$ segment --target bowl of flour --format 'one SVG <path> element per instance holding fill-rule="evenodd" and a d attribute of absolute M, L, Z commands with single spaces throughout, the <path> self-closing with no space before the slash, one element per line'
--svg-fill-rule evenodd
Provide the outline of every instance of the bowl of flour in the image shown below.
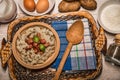
<path fill-rule="evenodd" d="M 107 1 L 101 5 L 98 11 L 98 21 L 99 23 L 104 29 L 105 30 L 110 33 L 116 34 L 120 33 L 120 0 L 109 0 Z"/>

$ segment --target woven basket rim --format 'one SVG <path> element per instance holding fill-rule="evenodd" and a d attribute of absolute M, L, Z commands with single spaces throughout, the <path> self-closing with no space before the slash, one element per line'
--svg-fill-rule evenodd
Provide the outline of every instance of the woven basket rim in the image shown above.
<path fill-rule="evenodd" d="M 11 39 L 11 34 L 13 29 L 16 24 L 19 24 L 19 22 L 29 20 L 35 20 L 43 18 L 48 18 L 53 17 L 51 18 L 55 17 L 66 16 L 72 15 L 70 16 L 75 16 L 75 15 L 86 18 L 90 21 L 89 22 L 92 26 L 92 33 L 94 34 L 93 37 L 95 40 L 97 37 L 99 32 L 96 26 L 96 23 L 94 19 L 90 13 L 86 11 L 77 11 L 79 12 L 75 12 L 63 13 L 50 15 L 46 15 L 33 17 L 34 16 L 30 17 L 25 17 L 17 19 L 10 24 L 9 23 L 7 34 L 7 38 L 9 42 Z M 100 73 L 102 68 L 102 58 L 100 50 L 99 52 L 95 51 L 95 52 L 97 59 L 97 67 L 95 71 L 91 74 L 89 74 L 83 78 L 84 80 L 93 78 L 97 77 Z M 10 77 L 13 79 L 15 79 L 15 74 L 13 73 L 13 69 L 14 69 L 12 65 L 11 66 L 12 61 L 12 57 L 11 56 L 11 60 L 8 61 L 9 71 Z"/>

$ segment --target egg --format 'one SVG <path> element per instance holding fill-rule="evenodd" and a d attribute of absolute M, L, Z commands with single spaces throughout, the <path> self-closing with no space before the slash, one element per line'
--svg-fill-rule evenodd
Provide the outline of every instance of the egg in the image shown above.
<path fill-rule="evenodd" d="M 49 1 L 47 0 L 39 0 L 37 3 L 36 7 L 36 11 L 39 13 L 42 13 L 48 10 L 49 6 Z"/>
<path fill-rule="evenodd" d="M 26 10 L 32 12 L 35 10 L 36 5 L 34 0 L 24 0 L 24 2 L 23 3 Z"/>

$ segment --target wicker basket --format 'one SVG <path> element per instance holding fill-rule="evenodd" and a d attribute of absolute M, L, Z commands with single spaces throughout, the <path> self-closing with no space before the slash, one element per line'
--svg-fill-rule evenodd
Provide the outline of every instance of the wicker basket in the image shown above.
<path fill-rule="evenodd" d="M 102 67 L 102 63 L 101 50 L 103 49 L 105 42 L 105 37 L 104 32 L 102 28 L 100 28 L 100 30 L 97 29 L 96 24 L 94 19 L 90 13 L 85 11 L 81 11 L 77 12 L 73 12 L 61 14 L 48 15 L 33 17 L 26 17 L 18 19 L 17 19 L 10 24 L 8 28 L 7 35 L 7 43 L 11 43 L 14 35 L 15 33 L 21 26 L 26 24 L 30 22 L 44 22 L 50 25 L 52 23 L 50 22 L 56 20 L 60 21 L 67 20 L 65 21 L 70 20 L 74 20 L 78 19 L 87 18 L 89 22 L 90 27 L 92 35 L 92 39 L 94 42 L 95 51 L 97 64 L 96 67 L 97 67 L 96 70 L 82 71 L 72 71 L 66 72 L 64 71 L 61 73 L 60 80 L 89 80 L 94 79 L 101 73 Z M 11 79 L 16 80 L 50 80 L 54 77 L 55 71 L 55 70 L 49 67 L 46 68 L 41 70 L 31 70 L 23 67 L 14 59 L 13 55 L 11 55 L 7 62 L 8 62 L 9 73 L 11 78 Z M 1 52 L 2 53 L 3 49 Z M 12 53 L 12 51 L 10 52 Z"/>

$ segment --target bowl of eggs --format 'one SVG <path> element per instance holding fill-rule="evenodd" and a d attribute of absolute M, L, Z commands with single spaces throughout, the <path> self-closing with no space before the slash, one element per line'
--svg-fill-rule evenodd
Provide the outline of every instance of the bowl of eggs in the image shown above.
<path fill-rule="evenodd" d="M 37 16 L 49 13 L 51 11 L 55 4 L 55 0 L 20 0 L 19 3 L 19 5 L 21 9 L 24 13 L 29 14 L 27 15 Z"/>
<path fill-rule="evenodd" d="M 58 35 L 56 31 L 49 25 L 45 23 L 39 22 L 31 22 L 33 23 L 29 23 L 20 28 L 15 34 L 12 42 L 12 48 L 13 54 L 15 58 L 18 62 L 19 63 L 23 66 L 30 69 L 39 69 L 44 68 L 50 65 L 55 60 L 58 55 L 60 47 L 60 40 Z"/>

